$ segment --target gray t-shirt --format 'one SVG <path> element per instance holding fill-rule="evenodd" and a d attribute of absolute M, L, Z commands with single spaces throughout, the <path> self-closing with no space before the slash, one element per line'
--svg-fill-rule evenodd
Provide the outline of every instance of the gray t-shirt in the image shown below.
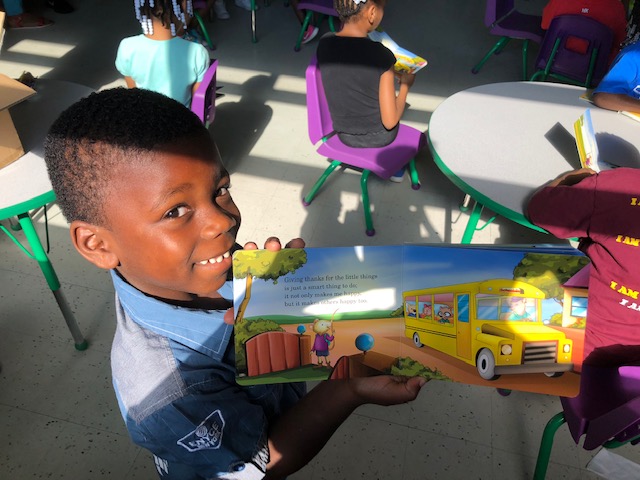
<path fill-rule="evenodd" d="M 379 88 L 380 76 L 394 65 L 395 57 L 391 51 L 383 45 L 368 38 L 350 37 L 343 37 L 328 33 L 321 39 L 318 47 L 317 56 L 323 84 L 334 128 L 343 142 L 353 147 L 379 147 L 391 143 L 395 138 L 398 126 L 389 131 L 382 124 L 379 99 Z"/>

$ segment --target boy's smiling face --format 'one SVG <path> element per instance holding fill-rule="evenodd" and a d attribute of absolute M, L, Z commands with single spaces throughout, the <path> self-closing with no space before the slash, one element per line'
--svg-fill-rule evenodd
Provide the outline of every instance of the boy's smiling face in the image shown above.
<path fill-rule="evenodd" d="M 218 158 L 217 149 L 210 155 L 202 154 L 202 148 L 183 146 L 172 151 L 150 152 L 152 159 L 132 162 L 126 166 L 126 171 L 116 172 L 109 188 L 111 201 L 103 206 L 109 227 L 100 227 L 99 234 L 117 264 L 117 269 L 128 282 L 146 294 L 170 300 L 191 301 L 194 297 L 219 298 L 217 291 L 224 283 L 232 263 L 231 253 L 240 223 L 240 214 L 229 193 L 229 176 Z"/>

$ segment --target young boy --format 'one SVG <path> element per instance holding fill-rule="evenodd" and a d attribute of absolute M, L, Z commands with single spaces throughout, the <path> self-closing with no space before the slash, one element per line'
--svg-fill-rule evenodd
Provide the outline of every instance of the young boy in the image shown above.
<path fill-rule="evenodd" d="M 563 174 L 534 193 L 527 206 L 529 220 L 559 238 L 580 237 L 579 247 L 591 260 L 591 266 L 588 290 L 589 300 L 584 349 L 584 363 L 603 366 L 640 363 L 640 309 L 638 295 L 640 288 L 640 271 L 637 267 L 640 256 L 640 196 L 638 190 L 640 183 L 640 169 L 618 168 L 596 174 L 592 169 L 581 169 Z"/>
<path fill-rule="evenodd" d="M 297 384 L 239 387 L 235 382 L 230 271 L 241 216 L 230 195 L 230 180 L 207 130 L 193 113 L 179 103 L 160 94 L 139 89 L 113 89 L 93 94 L 67 109 L 53 125 L 45 142 L 45 158 L 57 200 L 70 225 L 71 240 L 79 253 L 96 266 L 110 270 L 116 291 L 116 332 L 112 348 L 112 375 L 119 406 L 133 441 L 153 452 L 160 477 L 167 479 L 279 479 L 305 466 L 356 407 L 365 403 L 388 405 L 414 400 L 425 381 L 419 378 L 401 379 L 387 376 L 323 382 L 305 396 Z M 279 240 L 271 238 L 269 248 L 280 249 Z M 298 238 L 290 246 L 305 246 Z"/>

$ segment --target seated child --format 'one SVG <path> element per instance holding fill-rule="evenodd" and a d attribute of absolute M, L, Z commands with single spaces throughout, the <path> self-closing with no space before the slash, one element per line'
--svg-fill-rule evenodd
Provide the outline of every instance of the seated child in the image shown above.
<path fill-rule="evenodd" d="M 184 0 L 179 3 L 175 0 L 140 0 L 135 2 L 136 16 L 141 24 L 144 33 L 123 39 L 119 46 L 115 64 L 118 71 L 124 76 L 128 88 L 138 87 L 162 93 L 180 102 L 189 108 L 194 93 L 203 79 L 210 62 L 209 54 L 206 48 L 200 44 L 188 41 L 180 37 L 186 28 L 193 11 L 192 0 Z"/>
<path fill-rule="evenodd" d="M 404 379 L 386 376 L 322 382 L 306 396 L 298 383 L 239 387 L 235 381 L 231 268 L 241 216 L 230 194 L 230 177 L 206 128 L 191 111 L 170 98 L 147 90 L 118 88 L 95 93 L 71 106 L 55 121 L 45 141 L 45 160 L 60 207 L 70 224 L 71 241 L 82 256 L 98 267 L 110 270 L 116 293 L 116 328 L 111 357 L 113 382 L 121 412 L 133 442 L 153 452 L 161 478 L 185 480 L 210 478 L 243 479 L 280 478 L 301 468 L 313 457 L 354 409 L 365 403 L 389 405 L 413 400 L 426 380 L 419 378 Z M 271 238 L 268 247 L 279 250 L 279 240 Z M 305 243 L 296 238 L 290 246 L 303 247 Z"/>
<path fill-rule="evenodd" d="M 624 48 L 616 58 L 611 68 L 593 92 L 593 101 L 598 107 L 616 111 L 627 111 L 640 113 L 640 43 L 636 42 Z"/>
<path fill-rule="evenodd" d="M 640 180 L 640 169 L 618 168 L 598 173 L 588 169 L 581 169 L 564 174 L 534 193 L 527 206 L 528 216 L 531 222 L 560 238 L 580 237 L 579 249 L 591 259 L 591 266 L 588 290 L 588 305 L 584 349 L 584 363 L 604 366 L 637 363 L 640 359 L 640 303 L 637 297 L 640 290 L 640 271 L 637 266 L 640 255 L 639 245 L 640 233 L 640 213 L 638 187 Z"/>
<path fill-rule="evenodd" d="M 393 67 L 396 61 L 394 54 L 381 43 L 370 40 L 367 35 L 378 27 L 383 17 L 386 0 L 334 0 L 334 6 L 344 26 L 339 33 L 325 35 L 320 41 L 317 52 L 318 64 L 321 71 L 323 84 L 334 127 L 341 141 L 350 147 L 380 147 L 390 144 L 396 138 L 400 120 L 405 109 L 408 92 L 415 79 L 415 74 L 396 73 Z M 399 91 L 396 96 L 395 81 L 396 75 L 400 81 Z"/>

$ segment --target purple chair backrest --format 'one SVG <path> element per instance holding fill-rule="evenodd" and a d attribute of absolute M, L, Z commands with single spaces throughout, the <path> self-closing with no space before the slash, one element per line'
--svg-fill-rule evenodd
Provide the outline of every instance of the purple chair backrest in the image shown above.
<path fill-rule="evenodd" d="M 308 131 L 311 142 L 315 144 L 324 137 L 334 132 L 333 126 L 322 82 L 321 73 L 318 67 L 315 54 L 311 60 L 309 65 L 306 70 L 307 109 L 308 123 Z"/>
<path fill-rule="evenodd" d="M 515 8 L 514 4 L 516 0 L 487 0 L 484 22 L 486 26 L 490 28 L 510 14 Z"/>
<path fill-rule="evenodd" d="M 191 104 L 191 109 L 200 119 L 205 124 L 211 124 L 215 116 L 216 82 L 218 60 L 214 60 L 209 66 L 199 87 L 193 96 Z"/>
<path fill-rule="evenodd" d="M 560 38 L 560 44 L 549 73 L 562 75 L 582 83 L 585 81 L 589 68 L 592 51 L 597 47 L 598 53 L 592 76 L 592 83 L 597 83 L 607 71 L 609 58 L 613 44 L 613 32 L 608 27 L 589 17 L 582 15 L 561 15 L 553 19 L 541 45 L 536 64 L 537 69 L 544 70 L 547 62 L 552 52 L 556 39 Z M 571 44 L 585 45 L 585 51 L 581 52 Z"/>

